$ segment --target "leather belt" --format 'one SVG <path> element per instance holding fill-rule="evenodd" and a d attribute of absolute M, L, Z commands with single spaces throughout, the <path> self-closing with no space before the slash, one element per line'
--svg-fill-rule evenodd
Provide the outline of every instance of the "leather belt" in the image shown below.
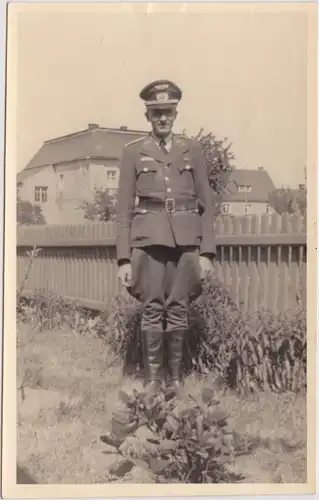
<path fill-rule="evenodd" d="M 184 200 L 172 198 L 168 198 L 164 200 L 144 199 L 140 199 L 138 204 L 136 208 L 138 212 L 139 211 L 164 211 L 168 213 L 172 213 L 178 211 L 198 211 L 198 203 L 196 199 L 188 200 Z"/>

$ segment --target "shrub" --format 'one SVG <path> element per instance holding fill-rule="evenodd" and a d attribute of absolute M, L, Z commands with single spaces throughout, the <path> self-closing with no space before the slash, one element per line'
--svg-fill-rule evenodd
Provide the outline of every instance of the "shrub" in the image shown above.
<path fill-rule="evenodd" d="M 212 372 L 223 380 L 229 386 L 242 392 L 270 389 L 277 392 L 286 391 L 297 391 L 306 387 L 306 354 L 307 350 L 306 327 L 306 315 L 304 311 L 277 315 L 267 312 L 259 312 L 253 315 L 244 314 L 231 299 L 226 289 L 216 281 L 205 282 L 203 294 L 191 305 L 189 313 L 189 329 L 184 346 L 183 368 L 184 374 L 194 371 L 203 374 Z M 102 319 L 99 335 L 105 335 L 106 340 L 126 362 L 143 368 L 142 352 L 140 330 L 141 306 L 124 291 L 109 304 L 109 311 Z"/>
<path fill-rule="evenodd" d="M 81 209 L 84 211 L 84 219 L 92 222 L 97 221 L 102 221 L 107 222 L 111 220 L 114 220 L 116 212 L 117 197 L 110 189 L 98 187 L 94 187 L 91 200 L 83 200 L 79 207 Z"/>
<path fill-rule="evenodd" d="M 89 320 L 92 312 L 84 308 L 79 307 L 76 301 L 66 300 L 54 292 L 48 292 L 41 290 L 35 290 L 33 295 L 29 297 L 24 297 L 17 293 L 17 322 L 30 323 L 33 328 L 39 331 L 51 330 L 58 330 L 64 327 L 68 327 L 77 331 L 87 331 L 90 324 Z"/>
<path fill-rule="evenodd" d="M 192 395 L 184 406 L 179 405 L 173 394 L 166 393 L 162 391 L 150 397 L 146 393 L 134 391 L 131 396 L 121 391 L 120 396 L 124 406 L 113 413 L 111 433 L 100 437 L 103 442 L 115 449 L 120 459 L 112 468 L 110 472 L 115 478 L 125 476 L 135 466 L 148 470 L 150 479 L 155 482 L 210 483 L 229 482 L 229 473 L 227 466 L 234 452 L 233 439 L 233 434 L 227 423 L 228 416 L 217 407 L 219 401 L 214 400 L 212 390 L 205 387 L 197 401 Z M 144 434 L 135 435 L 138 429 L 144 427 Z"/>
<path fill-rule="evenodd" d="M 183 363 L 184 374 L 194 371 L 201 374 L 212 372 L 223 380 L 228 386 L 241 392 L 253 392 L 258 390 L 287 391 L 299 391 L 306 387 L 307 344 L 306 329 L 306 315 L 304 311 L 275 315 L 268 312 L 259 312 L 253 315 L 244 314 L 231 299 L 226 289 L 214 280 L 205 283 L 203 293 L 190 307 L 189 316 L 189 330 L 185 339 Z M 50 329 L 58 329 L 66 325 L 84 334 L 97 335 L 109 344 L 114 354 L 124 361 L 125 370 L 143 370 L 143 362 L 140 329 L 140 323 L 142 310 L 140 304 L 125 291 L 112 300 L 105 311 L 94 317 L 91 311 L 79 307 L 73 302 L 67 302 L 54 294 L 45 294 L 38 290 L 27 305 L 21 299 L 18 305 L 18 316 L 27 319 L 32 318 L 33 326 L 39 330 Z"/>

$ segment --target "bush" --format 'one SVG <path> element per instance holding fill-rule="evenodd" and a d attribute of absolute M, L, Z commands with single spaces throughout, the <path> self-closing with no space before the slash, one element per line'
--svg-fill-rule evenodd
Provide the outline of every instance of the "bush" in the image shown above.
<path fill-rule="evenodd" d="M 269 389 L 277 392 L 286 391 L 297 391 L 306 387 L 306 355 L 307 349 L 306 326 L 306 315 L 304 311 L 277 315 L 267 312 L 259 312 L 253 315 L 244 314 L 231 299 L 226 289 L 213 279 L 205 284 L 202 295 L 191 305 L 189 313 L 189 329 L 184 346 L 183 369 L 184 374 L 195 371 L 201 374 L 212 372 L 232 388 L 244 392 Z M 134 365 L 143 368 L 142 352 L 140 330 L 141 306 L 124 291 L 110 302 L 108 313 L 101 319 L 99 335 L 105 335 L 107 343 L 125 360 L 125 365 Z"/>
<path fill-rule="evenodd" d="M 70 328 L 80 332 L 87 332 L 91 323 L 91 311 L 84 308 L 79 307 L 76 301 L 67 300 L 53 292 L 48 292 L 41 290 L 35 290 L 33 295 L 29 297 L 25 297 L 17 293 L 17 322 L 30 323 L 33 328 L 40 332 L 48 330 L 53 331 L 59 330 L 64 327 Z"/>
<path fill-rule="evenodd" d="M 129 473 L 134 466 L 145 469 L 148 473 L 151 481 L 158 483 L 170 482 L 189 483 L 212 483 L 229 482 L 230 477 L 227 467 L 234 454 L 234 444 L 233 433 L 227 422 L 228 416 L 216 406 L 220 403 L 214 399 L 211 388 L 204 388 L 200 397 L 196 399 L 190 395 L 184 407 L 177 402 L 174 395 L 161 391 L 151 397 L 142 392 L 133 391 L 132 396 L 120 391 L 123 407 L 113 413 L 111 433 L 101 436 L 102 441 L 116 450 L 120 460 L 116 462 L 110 471 L 114 478 L 122 477 Z M 144 433 L 136 435 L 137 431 L 144 428 Z"/>
<path fill-rule="evenodd" d="M 194 371 L 200 374 L 211 372 L 224 381 L 226 385 L 241 392 L 254 392 L 258 390 L 287 391 L 297 391 L 306 388 L 307 343 L 306 332 L 306 315 L 304 311 L 276 315 L 265 312 L 259 312 L 254 315 L 246 315 L 236 306 L 223 286 L 214 280 L 205 284 L 203 294 L 191 305 L 189 313 L 189 330 L 185 339 L 183 365 L 184 374 Z M 40 330 L 61 328 L 64 324 L 84 334 L 96 335 L 104 339 L 111 348 L 114 354 L 124 361 L 125 371 L 143 369 L 143 362 L 140 329 L 140 323 L 142 310 L 140 304 L 125 291 L 114 298 L 109 304 L 106 311 L 94 317 L 92 311 L 77 307 L 75 303 L 65 301 L 54 294 L 44 294 L 39 290 L 27 304 L 21 299 L 18 305 L 18 318 L 26 320 L 32 318 L 33 326 Z"/>

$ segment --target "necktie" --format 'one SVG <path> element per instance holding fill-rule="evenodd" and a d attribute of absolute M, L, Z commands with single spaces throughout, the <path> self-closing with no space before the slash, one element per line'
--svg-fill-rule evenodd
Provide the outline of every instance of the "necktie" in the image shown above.
<path fill-rule="evenodd" d="M 162 139 L 160 142 L 160 147 L 165 154 L 169 153 L 168 152 L 168 150 L 167 150 L 165 141 Z"/>

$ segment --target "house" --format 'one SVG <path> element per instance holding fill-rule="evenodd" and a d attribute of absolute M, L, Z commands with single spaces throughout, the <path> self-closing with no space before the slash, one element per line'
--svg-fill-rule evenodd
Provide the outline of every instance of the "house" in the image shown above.
<path fill-rule="evenodd" d="M 223 200 L 221 209 L 223 214 L 234 215 L 260 215 L 273 213 L 273 209 L 269 202 L 269 195 L 275 188 L 275 187 L 268 173 L 262 166 L 257 169 L 234 169 L 230 175 L 226 192 L 223 196 Z"/>
<path fill-rule="evenodd" d="M 104 187 L 117 190 L 119 178 L 119 161 L 124 145 L 146 135 L 146 131 L 131 130 L 124 126 L 117 128 L 103 128 L 96 124 L 89 124 L 87 129 L 60 137 L 45 141 L 39 150 L 17 177 L 18 182 L 22 183 L 20 194 L 21 198 L 41 206 L 47 224 L 76 224 L 84 221 L 84 213 L 80 206 L 83 201 L 91 199 L 95 187 Z"/>
<path fill-rule="evenodd" d="M 125 144 L 145 136 L 149 132 L 129 129 L 125 126 L 117 128 L 107 128 L 101 127 L 97 124 L 89 124 L 87 129 L 45 141 L 39 150 L 17 177 L 18 182 L 23 183 L 19 193 L 22 199 L 41 206 L 44 217 L 48 224 L 75 224 L 84 222 L 84 213 L 81 207 L 82 201 L 91 199 L 95 188 L 101 187 L 116 191 L 119 181 L 119 160 Z M 227 192 L 223 198 L 222 213 L 234 215 L 270 213 L 271 209 L 268 200 L 268 193 L 275 189 L 273 184 L 266 170 L 260 168 L 256 170 L 236 169 L 232 172 L 229 180 Z"/>

